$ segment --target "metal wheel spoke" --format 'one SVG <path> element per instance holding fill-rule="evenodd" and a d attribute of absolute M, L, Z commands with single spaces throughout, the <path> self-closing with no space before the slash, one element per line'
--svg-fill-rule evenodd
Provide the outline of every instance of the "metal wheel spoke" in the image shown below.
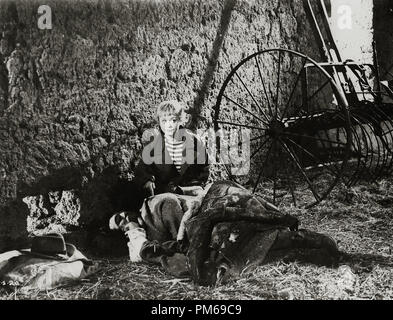
<path fill-rule="evenodd" d="M 291 148 L 287 147 L 285 143 L 281 140 L 279 140 L 281 144 L 284 149 L 289 155 L 298 168 L 301 173 L 306 180 L 308 184 L 310 189 L 314 196 L 317 201 L 321 201 L 320 197 L 319 196 L 315 190 L 309 178 L 305 172 L 300 162 L 290 149 Z"/>
<path fill-rule="evenodd" d="M 289 137 L 288 139 L 292 144 L 296 146 L 304 152 L 310 156 L 317 161 L 317 164 L 322 164 L 322 166 L 332 174 L 335 175 L 339 174 L 337 173 L 332 170 L 327 166 L 323 163 L 323 161 L 314 155 L 306 149 L 291 139 Z"/>
<path fill-rule="evenodd" d="M 292 180 L 290 179 L 287 180 L 289 186 L 293 202 L 296 208 L 297 204 L 296 198 L 292 182 Z M 288 178 L 290 174 L 289 170 L 289 166 L 285 166 L 286 170 L 286 174 Z"/>
<path fill-rule="evenodd" d="M 298 137 L 301 138 L 311 139 L 315 141 L 322 142 L 326 142 L 331 144 L 335 144 L 345 146 L 348 144 L 341 142 L 337 141 L 333 141 L 321 138 L 319 138 L 304 134 L 288 133 L 283 133 L 284 136 Z"/>
<path fill-rule="evenodd" d="M 262 137 L 266 137 L 266 135 L 261 135 L 250 139 L 250 143 L 251 142 L 264 138 Z"/>
<path fill-rule="evenodd" d="M 282 114 L 280 121 L 282 121 L 285 116 L 290 104 L 290 102 L 292 98 L 298 83 L 301 77 L 302 72 L 307 61 L 305 58 L 301 69 L 297 76 L 295 83 L 295 85 L 294 85 L 289 98 Z"/>
<path fill-rule="evenodd" d="M 361 163 L 364 167 L 365 165 L 365 161 L 366 161 L 368 157 L 367 152 L 365 156 L 363 156 L 362 152 L 362 148 L 361 144 L 360 139 L 355 129 L 352 134 L 353 139 L 351 143 L 351 144 L 354 148 L 354 150 L 358 150 L 359 154 L 357 160 L 357 165 L 355 170 L 354 173 L 350 174 L 347 184 L 351 183 L 356 176 L 357 176 L 361 169 Z M 363 128 L 361 128 L 362 133 L 364 136 Z"/>
<path fill-rule="evenodd" d="M 259 183 L 261 177 L 266 165 L 270 155 L 271 150 L 273 146 L 273 144 L 271 144 L 269 148 L 265 159 L 261 167 L 261 171 L 260 171 L 256 182 L 254 186 L 252 194 L 253 192 L 254 194 Z"/>
<path fill-rule="evenodd" d="M 242 84 L 243 86 L 251 97 L 254 102 L 262 114 L 269 123 L 269 119 L 263 111 L 259 104 L 256 100 L 252 93 L 250 92 L 248 88 L 240 77 L 236 71 L 235 70 L 235 74 Z"/>
<path fill-rule="evenodd" d="M 253 152 L 254 153 L 250 156 L 250 160 L 263 148 L 270 139 L 269 137 L 267 140 L 263 142 L 261 146 L 259 146 L 257 150 Z"/>
<path fill-rule="evenodd" d="M 330 79 L 328 79 L 321 87 L 314 92 L 311 96 L 307 98 L 307 102 L 309 102 L 323 89 L 326 85 L 330 83 Z"/>
<path fill-rule="evenodd" d="M 264 80 L 263 79 L 259 63 L 257 56 L 255 56 L 255 59 L 257 66 L 259 74 L 259 76 L 261 80 L 264 92 L 265 95 L 267 100 L 269 112 L 271 117 L 273 117 L 273 112 L 271 108 L 270 100 L 268 96 Z"/>
<path fill-rule="evenodd" d="M 279 94 L 280 82 L 281 64 L 281 58 L 282 54 L 280 50 L 279 53 L 278 63 L 277 80 L 276 96 L 275 109 L 275 119 L 277 119 L 278 109 L 278 102 Z"/>
<path fill-rule="evenodd" d="M 306 97 L 306 99 L 304 103 L 307 107 L 308 108 L 308 104 L 314 97 L 316 95 L 328 84 L 330 83 L 330 79 L 328 79 L 322 86 L 313 93 L 310 97 Z M 296 109 L 293 116 L 296 116 L 302 110 L 304 110 L 304 105 L 302 104 L 300 104 Z M 309 110 L 308 109 L 305 111 L 309 112 Z"/>
<path fill-rule="evenodd" d="M 275 139 L 274 143 L 273 160 L 273 203 L 275 206 L 276 198 L 277 178 L 277 163 L 275 155 L 277 155 L 277 142 Z"/>
<path fill-rule="evenodd" d="M 254 141 L 259 140 L 265 137 L 266 138 L 268 139 L 262 144 L 264 144 L 271 139 L 269 138 L 271 137 L 264 135 L 260 135 L 262 136 L 255 137 L 249 140 L 249 142 L 253 142 Z M 234 147 L 238 145 L 238 143 L 231 145 L 229 145 L 229 149 L 230 148 Z"/>
<path fill-rule="evenodd" d="M 232 99 L 228 97 L 224 94 L 223 97 L 230 101 L 240 108 L 241 109 L 243 110 L 254 117 L 255 118 L 263 123 L 263 124 L 268 125 L 267 122 L 266 122 L 259 117 L 254 113 L 244 107 L 237 102 Z"/>
<path fill-rule="evenodd" d="M 253 153 L 245 163 L 245 164 L 251 161 L 252 158 L 263 148 L 270 139 L 270 137 L 268 137 L 268 139 L 263 142 L 262 145 L 259 146 L 258 149 L 253 152 Z"/>
<path fill-rule="evenodd" d="M 239 124 L 231 122 L 218 120 L 216 122 L 221 124 L 225 124 L 239 127 L 243 127 L 251 129 L 261 130 L 263 131 L 267 131 L 267 129 L 259 127 L 248 125 L 243 124 Z"/>
<path fill-rule="evenodd" d="M 247 142 L 236 135 L 226 136 L 222 143 L 226 148 L 230 146 L 228 159 L 225 168 L 233 180 L 239 182 L 246 178 L 253 182 L 253 192 L 259 192 L 264 186 L 269 188 L 269 196 L 274 203 L 279 202 L 284 187 L 287 192 L 285 200 L 306 208 L 313 206 L 325 199 L 340 179 L 349 181 L 360 176 L 381 174 L 388 164 L 393 167 L 393 151 L 388 144 L 393 136 L 393 126 L 384 127 L 373 148 L 370 147 L 374 141 L 368 136 L 379 133 L 378 126 L 370 128 L 366 125 L 367 132 L 361 132 L 354 138 L 350 138 L 357 126 L 351 126 L 351 119 L 361 115 L 366 118 L 367 114 L 357 112 L 351 115 L 347 101 L 340 87 L 325 68 L 313 59 L 303 54 L 292 50 L 272 48 L 255 52 L 243 58 L 232 67 L 224 81 L 217 97 L 213 118 L 215 130 L 224 130 L 235 134 L 235 129 L 242 134 L 247 131 Z M 304 199 L 299 197 L 302 189 L 313 195 Z M 346 176 L 344 170 L 351 155 L 351 167 Z M 378 117 L 384 115 L 377 112 Z"/>

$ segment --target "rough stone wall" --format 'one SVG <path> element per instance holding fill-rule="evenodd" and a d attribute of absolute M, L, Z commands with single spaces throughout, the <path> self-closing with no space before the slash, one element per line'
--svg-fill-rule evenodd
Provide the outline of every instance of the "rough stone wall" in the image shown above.
<path fill-rule="evenodd" d="M 163 100 L 176 98 L 186 103 L 192 116 L 191 125 L 195 127 L 209 125 L 212 108 L 221 85 L 233 65 L 259 48 L 285 47 L 301 51 L 317 59 L 314 39 L 304 13 L 302 1 L 262 0 L 237 1 L 233 0 L 162 0 L 106 1 L 102 0 L 46 1 L 53 11 L 53 30 L 40 30 L 37 26 L 39 0 L 0 1 L 0 250 L 11 240 L 25 234 L 28 222 L 30 229 L 39 228 L 37 217 L 52 217 L 56 222 L 74 225 L 74 221 L 67 221 L 61 208 L 69 208 L 80 226 L 100 226 L 117 207 L 112 197 L 125 186 L 118 181 L 132 180 L 136 162 L 141 151 L 141 137 L 143 130 L 154 124 L 154 106 Z"/>

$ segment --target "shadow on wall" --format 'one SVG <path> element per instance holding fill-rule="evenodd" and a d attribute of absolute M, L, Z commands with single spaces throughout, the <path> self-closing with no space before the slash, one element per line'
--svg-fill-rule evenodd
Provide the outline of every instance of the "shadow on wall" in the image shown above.
<path fill-rule="evenodd" d="M 204 105 L 209 92 L 209 88 L 212 82 L 214 73 L 216 69 L 220 52 L 228 29 L 230 24 L 232 12 L 238 0 L 226 0 L 224 4 L 219 25 L 213 45 L 212 50 L 209 56 L 208 61 L 198 94 L 194 102 L 194 106 L 190 112 L 193 120 L 191 126 L 192 130 L 193 129 L 197 128 L 200 121 L 205 119 L 201 119 L 201 112 Z"/>
<path fill-rule="evenodd" d="M 29 213 L 27 206 L 23 203 L 21 199 L 17 199 L 6 202 L 6 205 L 0 205 L 0 252 L 17 248 L 22 248 L 26 246 L 27 238 L 27 223 L 26 218 Z"/>
<path fill-rule="evenodd" d="M 108 224 L 109 219 L 115 212 L 125 210 L 137 210 L 141 204 L 135 196 L 136 188 L 132 182 L 119 177 L 120 173 L 118 168 L 114 166 L 108 167 L 87 180 L 86 173 L 90 168 L 81 166 L 80 168 L 63 168 L 54 172 L 50 175 L 37 180 L 32 186 L 23 186 L 23 191 L 20 195 L 24 203 L 19 199 L 7 204 L 7 212 L 2 213 L 2 219 L 12 218 L 15 229 L 13 233 L 18 240 L 10 242 L 8 238 L 2 241 L 11 243 L 4 248 L 11 249 L 26 247 L 29 242 L 26 231 L 23 233 L 19 230 L 26 230 L 37 235 L 50 232 L 57 232 L 64 233 L 67 240 L 81 248 L 93 250 L 95 254 L 125 254 L 125 246 L 118 247 L 119 242 L 124 244 L 125 239 L 123 234 L 109 231 Z M 0 242 L 0 250 L 4 249 Z"/>
<path fill-rule="evenodd" d="M 90 167 L 70 168 L 63 168 L 53 172 L 49 175 L 37 180 L 33 185 L 23 188 L 23 192 L 21 196 L 29 206 L 30 210 L 30 218 L 41 220 L 31 226 L 29 231 L 36 231 L 37 228 L 46 228 L 50 224 L 66 225 L 74 230 L 72 226 L 85 228 L 87 230 L 102 229 L 106 229 L 108 220 L 114 212 L 122 210 L 137 210 L 140 204 L 135 196 L 136 190 L 133 182 L 120 177 L 120 170 L 115 166 L 105 167 L 100 173 L 94 173 L 89 177 L 85 176 L 87 171 L 92 172 Z"/>
<path fill-rule="evenodd" d="M 99 170 L 91 169 L 92 163 L 84 165 L 65 159 L 56 159 L 56 166 L 59 168 L 61 163 L 73 163 L 73 167 L 66 167 L 52 170 L 43 177 L 37 178 L 32 174 L 28 179 L 35 179 L 32 184 L 23 184 L 23 178 L 19 176 L 17 200 L 7 200 L 7 205 L 0 209 L 0 221 L 7 221 L 5 226 L 0 227 L 0 236 L 7 233 L 13 234 L 12 239 L 19 237 L 24 238 L 27 230 L 46 230 L 48 225 L 59 226 L 60 232 L 62 223 L 70 229 L 82 228 L 93 233 L 98 230 L 107 228 L 107 221 L 112 214 L 119 210 L 135 210 L 139 205 L 136 198 L 132 196 L 136 191 L 132 182 L 122 178 L 119 168 L 109 163 Z M 27 121 L 23 108 L 31 105 L 24 105 L 18 100 L 12 104 L 20 109 L 21 115 L 10 113 L 7 117 L 13 121 L 12 131 L 8 126 L 4 127 L 7 133 L 14 131 L 20 133 L 17 140 L 10 134 L 8 143 L 15 143 L 17 152 L 29 152 L 29 141 L 21 141 L 27 137 L 31 139 L 41 139 L 36 158 L 32 160 L 43 173 L 48 171 L 47 157 L 50 161 L 52 147 L 45 144 L 45 139 L 52 136 L 38 130 L 45 128 L 37 124 L 37 130 L 33 129 L 33 125 L 22 129 L 21 120 L 33 123 L 42 116 L 42 121 L 47 122 L 53 121 L 54 132 L 59 129 L 60 139 L 64 140 L 66 146 L 82 145 L 88 145 L 90 137 L 82 131 L 87 126 L 81 125 L 80 136 L 87 140 L 73 141 L 68 135 L 64 137 L 63 132 L 68 125 L 64 120 L 55 118 L 50 112 L 56 115 L 54 110 L 48 111 L 44 109 L 45 105 L 37 109 L 28 110 L 35 116 Z M 223 42 L 227 32 L 236 0 L 223 0 L 219 6 L 215 3 L 213 7 L 218 9 L 217 16 L 220 20 L 207 64 L 201 68 L 202 72 L 198 90 L 191 113 L 193 117 L 192 126 L 197 127 L 201 112 L 209 93 Z M 9 89 L 9 75 L 3 58 L 9 56 L 15 49 L 18 36 L 27 37 L 28 47 L 25 43 L 21 44 L 23 50 L 29 50 L 28 46 L 34 46 L 34 38 L 30 39 L 23 30 L 30 22 L 24 21 L 26 17 L 18 16 L 18 11 L 23 6 L 14 4 L 11 0 L 7 17 L 8 24 L 0 27 L 5 28 L 7 32 L 0 35 L 2 42 L 0 57 L 0 114 L 9 107 L 9 103 L 12 99 L 8 97 L 9 91 L 16 92 Z M 18 164 L 26 162 L 23 155 L 18 156 L 14 164 L 7 164 L 9 170 L 13 170 L 20 175 L 30 175 L 33 169 L 39 175 L 33 166 L 30 171 L 17 168 Z M 56 73 L 50 75 L 45 81 L 43 72 L 42 84 L 49 86 L 51 79 L 56 85 L 67 87 L 63 82 L 65 78 L 55 78 Z M 82 41 L 83 48 L 91 44 L 93 49 L 94 41 L 88 41 L 88 32 L 77 31 L 87 39 L 78 36 L 78 41 Z M 64 112 L 69 111 L 71 115 L 75 112 L 79 112 L 83 108 L 73 111 L 73 107 L 79 108 L 78 104 L 85 101 L 69 99 L 73 103 Z M 111 11 L 110 1 L 104 1 L 106 14 L 109 20 L 114 20 Z M 30 76 L 18 72 L 23 70 L 14 73 L 24 81 L 29 82 L 29 87 L 36 88 L 30 83 Z M 64 46 L 63 55 L 72 54 L 72 48 L 77 49 L 79 42 L 72 46 Z M 51 100 L 51 106 L 63 104 L 66 98 L 59 94 L 58 100 Z M 70 27 L 68 20 L 62 21 L 59 13 L 55 18 L 66 27 Z M 93 7 L 86 11 L 86 15 L 101 11 L 101 9 Z M 113 113 L 123 111 L 110 101 L 109 105 L 114 109 Z M 123 113 L 118 114 L 119 119 L 114 126 L 114 130 L 119 129 L 117 123 L 121 124 Z M 144 116 L 130 122 L 146 124 Z M 107 95 L 111 88 L 95 88 L 104 90 L 102 95 Z M 195 6 L 202 12 L 206 8 L 204 4 Z M 27 96 L 34 92 L 39 97 L 43 92 L 27 91 Z M 59 148 L 58 152 L 62 158 L 65 149 Z M 14 160 L 9 157 L 1 160 L 7 163 Z M 5 242 L 10 240 L 0 240 L 0 251 Z M 19 13 L 24 16 L 31 11 L 25 10 Z M 102 100 L 96 100 L 90 104 L 95 105 Z M 59 34 L 52 32 L 54 39 Z M 97 123 L 97 132 L 102 127 Z M 139 126 L 134 130 L 139 130 L 137 134 L 141 134 Z M 131 78 L 129 86 L 134 86 Z M 209 46 L 213 39 L 209 37 Z M 59 40 L 59 44 L 68 44 Z M 13 83 L 15 88 L 21 85 Z M 97 109 L 88 110 L 97 113 Z M 40 81 L 37 86 L 42 89 Z M 112 31 L 113 25 L 107 28 Z M 5 144 L 0 147 L 7 149 Z M 138 5 L 134 10 L 140 10 Z M 67 216 L 66 212 L 73 212 Z M 63 61 L 57 66 L 62 66 Z M 137 112 L 135 117 L 140 116 Z M 108 144 L 113 142 L 109 139 Z M 59 114 L 64 111 L 60 109 Z"/>

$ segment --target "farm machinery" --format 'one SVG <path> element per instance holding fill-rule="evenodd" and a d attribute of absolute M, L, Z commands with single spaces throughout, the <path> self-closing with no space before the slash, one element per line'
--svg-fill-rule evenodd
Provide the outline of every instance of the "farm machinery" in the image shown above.
<path fill-rule="evenodd" d="M 233 67 L 224 82 L 219 92 L 213 114 L 215 130 L 236 130 L 249 132 L 249 156 L 247 160 L 249 168 L 247 175 L 236 173 L 237 164 L 229 162 L 225 164 L 229 178 L 249 187 L 255 192 L 263 191 L 273 204 L 288 196 L 295 205 L 310 207 L 323 201 L 339 182 L 351 187 L 362 179 L 375 180 L 391 173 L 393 165 L 393 93 L 388 81 L 382 81 L 375 44 L 373 46 L 373 64 L 358 63 L 351 60 L 343 60 L 333 38 L 329 17 L 329 5 L 323 0 L 317 0 L 311 4 L 309 0 L 304 0 L 305 8 L 318 42 L 320 53 L 324 61 L 318 62 L 306 55 L 293 50 L 276 48 L 261 50 L 246 57 Z"/>

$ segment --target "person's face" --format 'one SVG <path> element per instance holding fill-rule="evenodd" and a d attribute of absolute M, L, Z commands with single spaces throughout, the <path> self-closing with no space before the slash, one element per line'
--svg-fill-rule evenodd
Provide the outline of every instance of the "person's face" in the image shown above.
<path fill-rule="evenodd" d="M 162 115 L 159 120 L 161 130 L 163 131 L 166 136 L 171 136 L 172 138 L 178 129 L 180 124 L 179 122 L 174 115 Z"/>

